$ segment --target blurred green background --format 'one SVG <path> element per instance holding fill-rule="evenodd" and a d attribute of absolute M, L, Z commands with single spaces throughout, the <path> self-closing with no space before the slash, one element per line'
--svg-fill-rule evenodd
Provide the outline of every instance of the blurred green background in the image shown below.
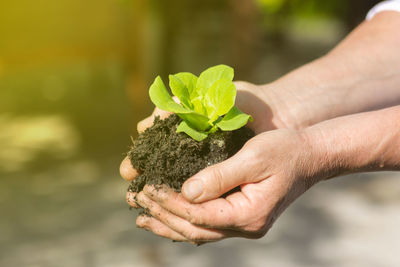
<path fill-rule="evenodd" d="M 0 266 L 227 266 L 390 266 L 400 266 L 390 251 L 396 245 L 393 231 L 400 221 L 392 203 L 399 204 L 396 175 L 388 173 L 379 177 L 393 189 L 387 198 L 387 189 L 370 174 L 319 186 L 297 202 L 282 216 L 267 237 L 257 241 L 234 239 L 197 248 L 190 245 L 174 243 L 135 228 L 135 213 L 129 210 L 124 200 L 127 184 L 118 175 L 119 164 L 130 143 L 130 136 L 135 136 L 135 124 L 153 109 L 147 95 L 148 86 L 159 73 L 165 78 L 167 74 L 182 71 L 197 73 L 210 66 L 222 63 L 235 67 L 236 79 L 259 83 L 270 82 L 289 71 L 326 53 L 352 29 L 364 19 L 366 12 L 378 1 L 310 0 L 204 0 L 200 1 L 168 0 L 57 0 L 0 0 Z M 366 245 L 373 242 L 380 242 L 380 246 Z"/>

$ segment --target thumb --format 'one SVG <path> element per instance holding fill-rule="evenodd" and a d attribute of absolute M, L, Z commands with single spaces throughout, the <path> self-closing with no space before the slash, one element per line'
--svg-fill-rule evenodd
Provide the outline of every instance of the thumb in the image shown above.
<path fill-rule="evenodd" d="M 142 133 L 143 132 L 148 128 L 149 128 L 154 124 L 154 120 L 157 115 L 158 117 L 159 115 L 160 119 L 164 119 L 170 116 L 173 113 L 166 111 L 162 110 L 156 107 L 153 112 L 150 116 L 144 119 L 137 124 L 137 129 L 138 133 Z"/>
<path fill-rule="evenodd" d="M 259 171 L 262 163 L 261 157 L 256 156 L 253 150 L 243 149 L 232 157 L 220 163 L 209 167 L 201 171 L 189 179 L 183 184 L 182 191 L 182 195 L 189 201 L 195 203 L 199 203 L 217 198 L 234 188 L 242 184 L 261 181 L 261 176 Z"/>

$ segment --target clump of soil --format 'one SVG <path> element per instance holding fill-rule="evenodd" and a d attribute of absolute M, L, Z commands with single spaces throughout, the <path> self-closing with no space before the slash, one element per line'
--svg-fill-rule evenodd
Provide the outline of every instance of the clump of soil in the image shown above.
<path fill-rule="evenodd" d="M 234 155 L 237 151 L 241 149 L 245 142 L 254 136 L 254 132 L 247 127 L 243 127 L 237 130 L 229 132 L 218 131 L 210 135 L 204 140 L 200 142 L 194 140 L 184 133 L 176 133 L 176 128 L 182 120 L 174 114 L 163 120 L 158 117 L 155 118 L 154 125 L 143 132 L 134 140 L 133 145 L 128 153 L 130 159 L 133 167 L 138 170 L 140 174 L 131 183 L 128 190 L 134 192 L 140 192 L 146 184 L 155 185 L 165 184 L 179 192 L 184 181 L 206 167 L 220 162 Z"/>

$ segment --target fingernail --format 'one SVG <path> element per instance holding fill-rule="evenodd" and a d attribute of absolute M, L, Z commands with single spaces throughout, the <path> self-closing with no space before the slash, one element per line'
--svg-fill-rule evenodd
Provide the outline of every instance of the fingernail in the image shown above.
<path fill-rule="evenodd" d="M 189 181 L 186 183 L 185 183 L 183 188 L 184 194 L 186 197 L 192 200 L 196 199 L 197 197 L 201 195 L 204 189 L 204 186 L 202 181 L 197 179 L 195 180 Z"/>

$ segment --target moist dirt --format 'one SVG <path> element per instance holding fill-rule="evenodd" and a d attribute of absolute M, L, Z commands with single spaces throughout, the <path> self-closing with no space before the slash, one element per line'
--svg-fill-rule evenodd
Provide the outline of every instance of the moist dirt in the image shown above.
<path fill-rule="evenodd" d="M 134 142 L 128 154 L 133 167 L 139 171 L 139 175 L 131 183 L 128 190 L 134 192 L 140 192 L 146 184 L 158 186 L 164 184 L 179 192 L 184 181 L 203 169 L 207 167 L 223 161 L 232 156 L 243 147 L 246 142 L 254 136 L 254 132 L 247 127 L 243 127 L 237 130 L 228 132 L 219 131 L 209 135 L 206 139 L 201 142 L 194 140 L 184 133 L 177 133 L 176 128 L 182 120 L 175 113 L 169 117 L 162 120 L 158 117 L 155 118 L 153 126 L 142 132 Z"/>

